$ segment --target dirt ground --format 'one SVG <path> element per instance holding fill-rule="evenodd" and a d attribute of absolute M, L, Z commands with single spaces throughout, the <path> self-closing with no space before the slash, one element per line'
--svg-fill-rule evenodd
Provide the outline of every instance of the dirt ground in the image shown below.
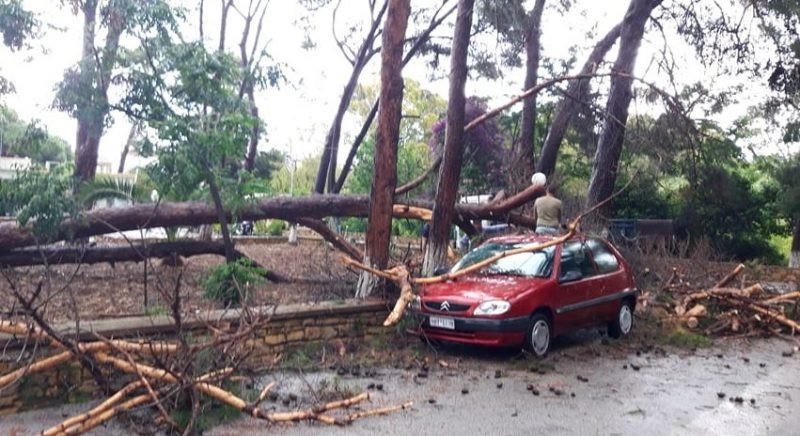
<path fill-rule="evenodd" d="M 210 269 L 223 262 L 223 257 L 214 255 L 189 257 L 181 268 L 164 265 L 158 259 L 147 263 L 147 280 L 145 280 L 145 263 L 94 264 L 77 267 L 73 265 L 51 266 L 49 280 L 44 267 L 17 268 L 8 272 L 18 288 L 25 293 L 32 292 L 41 280 L 45 283 L 44 294 L 50 296 L 46 318 L 55 322 L 73 320 L 76 310 L 82 320 L 155 313 L 165 310 L 160 293 L 173 291 L 178 275 L 182 275 L 181 295 L 187 314 L 202 309 L 222 308 L 220 304 L 203 297 L 202 281 Z M 350 297 L 357 275 L 346 270 L 338 260 L 338 253 L 321 242 L 305 242 L 295 246 L 287 244 L 243 244 L 238 248 L 264 267 L 286 276 L 308 279 L 306 283 L 260 283 L 252 288 L 253 304 L 293 303 L 346 298 Z M 3 312 L 13 313 L 17 307 L 7 279 L 0 279 L 0 307 Z M 145 285 L 148 295 L 149 309 L 145 309 Z"/>

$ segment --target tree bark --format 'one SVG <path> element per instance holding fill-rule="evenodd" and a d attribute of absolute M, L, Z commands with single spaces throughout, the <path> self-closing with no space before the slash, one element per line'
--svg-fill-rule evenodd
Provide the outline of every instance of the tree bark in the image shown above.
<path fill-rule="evenodd" d="M 317 175 L 314 192 L 323 193 L 327 184 L 329 193 L 335 190 L 336 177 L 335 179 L 336 162 L 341 131 L 341 126 L 343 119 L 357 86 L 360 75 L 362 71 L 374 54 L 373 47 L 381 20 L 389 2 L 385 0 L 382 7 L 374 19 L 369 31 L 357 53 L 351 74 L 345 87 L 333 121 L 327 135 Z"/>
<path fill-rule="evenodd" d="M 579 109 L 588 99 L 590 91 L 590 79 L 583 79 L 570 83 L 563 98 L 558 104 L 555 116 L 550 124 L 548 133 L 544 142 L 540 158 L 537 167 L 537 171 L 546 174 L 548 177 L 554 173 L 559 149 L 571 121 Z M 621 23 L 611 29 L 596 45 L 586 60 L 579 74 L 592 74 L 619 37 Z"/>
<path fill-rule="evenodd" d="M 370 199 L 364 258 L 364 264 L 379 269 L 385 269 L 388 264 L 395 189 L 397 180 L 397 152 L 400 122 L 402 113 L 403 87 L 402 68 L 403 48 L 410 10 L 410 0 L 389 0 L 386 22 L 384 28 L 382 43 L 381 90 L 374 163 L 374 168 Z M 379 284 L 375 276 L 362 272 L 357 286 L 356 297 L 364 298 L 374 293 Z"/>
<path fill-rule="evenodd" d="M 128 207 L 100 208 L 85 212 L 75 219 L 68 219 L 63 222 L 50 242 L 76 239 L 118 232 L 160 227 L 197 226 L 219 222 L 218 215 L 214 206 L 201 202 L 165 202 L 157 204 L 136 204 Z M 300 218 L 355 217 L 368 217 L 370 196 L 360 195 L 336 195 L 324 194 L 310 197 L 274 197 L 262 199 L 255 203 L 244 206 L 237 213 L 238 219 L 247 220 L 278 219 L 294 222 Z M 502 202 L 486 204 L 456 204 L 453 222 L 461 220 L 491 219 L 529 228 L 534 226 L 532 217 L 513 213 L 511 207 L 534 200 L 541 193 L 527 189 L 521 193 Z M 18 248 L 37 245 L 40 241 L 30 232 L 30 225 L 22 228 L 15 222 L 0 223 L 0 254 Z M 432 210 L 434 205 L 433 201 L 418 199 L 403 200 L 404 205 Z M 419 215 L 398 210 L 393 215 L 398 218 L 420 219 Z M 226 219 L 231 220 L 231 214 L 225 213 Z"/>
<path fill-rule="evenodd" d="M 139 126 L 137 122 L 134 122 L 131 127 L 129 134 L 124 145 L 123 149 L 121 153 L 119 165 L 117 173 L 121 174 L 124 173 L 125 165 L 127 156 L 134 140 L 138 132 Z"/>
<path fill-rule="evenodd" d="M 525 38 L 526 47 L 526 72 L 524 84 L 524 89 L 529 89 L 535 86 L 538 80 L 538 71 L 540 60 L 541 19 L 544 7 L 545 0 L 536 0 L 534 6 L 527 19 L 527 26 Z M 535 94 L 523 102 L 520 139 L 520 154 L 524 163 L 524 180 L 529 180 L 534 171 L 535 163 L 536 130 L 537 112 L 536 101 L 537 97 Z"/>
<path fill-rule="evenodd" d="M 363 123 L 360 131 L 353 142 L 336 183 L 333 193 L 340 193 L 352 167 L 352 163 L 363 140 L 368 132 L 371 125 L 377 113 L 379 102 L 378 98 L 374 103 L 367 117 Z M 403 61 L 404 68 L 430 38 L 431 33 L 448 17 L 455 11 L 456 6 L 450 7 L 444 14 L 439 15 L 446 2 L 441 5 L 440 9 L 436 11 L 429 25 L 416 39 L 412 46 L 405 55 Z"/>
<path fill-rule="evenodd" d="M 615 184 L 628 114 L 628 109 L 632 96 L 632 85 L 633 79 L 629 76 L 614 75 L 611 79 L 611 84 L 605 114 L 604 126 L 597 146 L 586 203 L 587 209 L 611 195 Z M 620 33 L 620 47 L 617 59 L 612 70 L 618 73 L 632 74 L 646 24 L 653 9 L 659 5 L 662 0 L 632 0 L 623 21 Z M 606 205 L 587 220 L 590 226 L 598 221 L 599 216 L 607 216 L 611 205 Z"/>
<path fill-rule="evenodd" d="M 97 78 L 96 83 L 89 88 L 80 90 L 87 94 L 88 102 L 79 104 L 77 119 L 78 123 L 76 138 L 76 145 L 74 179 L 78 182 L 93 179 L 96 172 L 100 140 L 103 133 L 105 120 L 109 112 L 108 98 L 107 94 L 112 71 L 115 64 L 120 38 L 126 22 L 119 11 L 112 7 L 109 13 L 108 29 L 101 59 L 97 56 L 94 44 L 98 0 L 89 0 L 84 3 L 82 8 L 84 15 L 84 29 L 81 65 L 81 74 L 91 74 Z"/>
<path fill-rule="evenodd" d="M 451 56 L 450 80 L 445 139 L 442 163 L 440 167 L 427 252 L 424 255 L 423 274 L 430 275 L 436 268 L 445 264 L 447 257 L 447 250 L 450 231 L 450 224 L 453 220 L 454 210 L 458 189 L 463 157 L 463 142 L 465 119 L 465 86 L 467 74 L 467 59 L 470 37 L 474 0 L 459 0 Z"/>
<path fill-rule="evenodd" d="M 228 217 L 223 205 L 220 192 L 213 174 L 212 174 L 206 179 L 209 185 L 209 189 L 213 200 L 217 220 L 220 225 L 221 233 L 225 250 L 226 263 L 234 262 L 237 258 L 235 254 L 235 249 L 230 234 L 228 226 Z"/>
<path fill-rule="evenodd" d="M 163 258 L 177 255 L 185 257 L 208 254 L 225 255 L 224 244 L 217 242 L 193 241 L 178 241 L 176 242 L 162 242 L 149 244 L 94 247 L 55 247 L 39 249 L 25 249 L 10 252 L 0 255 L 0 264 L 4 267 L 14 267 L 46 264 L 50 265 L 67 264 L 87 264 L 125 262 L 138 262 L 148 258 Z"/>
<path fill-rule="evenodd" d="M 258 108 L 255 102 L 253 68 L 255 55 L 259 42 L 264 19 L 268 3 L 263 4 L 258 2 L 255 9 L 252 9 L 252 1 L 245 17 L 245 24 L 239 44 L 240 52 L 240 64 L 245 75 L 240 86 L 239 97 L 247 96 L 250 114 L 255 120 L 260 121 Z M 251 172 L 254 171 L 260 132 L 260 126 L 257 122 L 252 128 L 244 161 L 244 169 Z M 248 53 L 247 47 L 253 21 L 259 12 L 259 7 L 262 7 L 250 55 Z"/>
<path fill-rule="evenodd" d="M 788 266 L 792 268 L 800 268 L 800 217 L 796 217 L 795 219 L 792 242 L 791 243 L 789 263 Z"/>

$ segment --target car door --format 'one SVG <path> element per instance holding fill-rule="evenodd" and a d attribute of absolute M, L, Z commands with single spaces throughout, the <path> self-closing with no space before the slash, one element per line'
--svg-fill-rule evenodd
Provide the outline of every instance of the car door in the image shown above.
<path fill-rule="evenodd" d="M 593 282 L 597 274 L 590 253 L 583 240 L 573 240 L 564 243 L 561 248 L 559 267 L 557 277 L 559 288 L 557 293 L 559 302 L 556 306 L 556 331 L 561 332 L 577 329 L 592 323 L 593 319 L 592 313 L 594 309 L 586 302 L 595 297 Z"/>
<path fill-rule="evenodd" d="M 621 267 L 621 263 L 613 250 L 608 247 L 605 242 L 592 238 L 586 240 L 586 246 L 590 249 L 598 274 L 596 278 L 596 297 L 598 302 L 596 310 L 598 321 L 604 321 L 612 319 L 616 316 L 623 295 L 632 290 L 627 288 L 629 284 L 626 278 L 625 273 Z"/>

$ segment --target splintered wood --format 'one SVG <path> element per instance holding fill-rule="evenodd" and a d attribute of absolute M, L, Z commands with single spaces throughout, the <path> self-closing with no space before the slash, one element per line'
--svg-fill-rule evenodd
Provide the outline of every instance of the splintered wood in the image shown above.
<path fill-rule="evenodd" d="M 702 290 L 691 289 L 690 282 L 681 280 L 675 268 L 661 290 L 663 297 L 672 300 L 670 306 L 674 305 L 674 317 L 680 323 L 691 329 L 701 329 L 707 334 L 715 335 L 730 334 L 741 334 L 750 335 L 759 334 L 769 336 L 777 333 L 794 335 L 800 331 L 800 291 L 779 295 L 768 295 L 760 284 L 737 288 L 728 286 L 746 267 L 741 264 L 710 288 Z"/>

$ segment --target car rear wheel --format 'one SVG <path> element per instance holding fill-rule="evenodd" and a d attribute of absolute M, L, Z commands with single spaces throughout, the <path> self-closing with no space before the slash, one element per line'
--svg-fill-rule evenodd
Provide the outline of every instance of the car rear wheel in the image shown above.
<path fill-rule="evenodd" d="M 634 320 L 633 315 L 633 307 L 631 301 L 623 301 L 614 320 L 609 323 L 608 332 L 609 336 L 613 338 L 619 338 L 628 335 L 632 329 Z"/>
<path fill-rule="evenodd" d="M 546 355 L 549 350 L 552 336 L 552 329 L 551 324 L 547 316 L 541 313 L 537 313 L 531 318 L 526 337 L 525 348 L 537 357 L 542 357 Z"/>

